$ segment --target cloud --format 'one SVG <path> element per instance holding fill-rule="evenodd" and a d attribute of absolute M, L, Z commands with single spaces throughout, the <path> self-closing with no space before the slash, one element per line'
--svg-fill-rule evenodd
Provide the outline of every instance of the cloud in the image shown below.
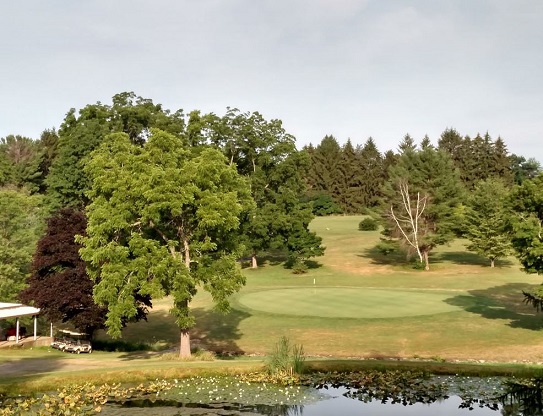
<path fill-rule="evenodd" d="M 0 6 L 0 14 L 8 17 L 0 30 L 0 51 L 5 58 L 0 69 L 4 99 L 0 106 L 0 137 L 13 132 L 36 137 L 43 128 L 58 126 L 69 107 L 79 108 L 96 101 L 108 102 L 115 93 L 132 90 L 172 109 L 199 109 L 221 113 L 229 104 L 245 111 L 261 111 L 266 118 L 282 118 L 286 127 L 299 138 L 300 144 L 319 141 L 330 132 L 343 142 L 349 137 L 357 143 L 372 135 L 382 150 L 394 148 L 406 132 L 421 139 L 427 132 L 435 142 L 445 127 L 454 127 L 464 135 L 489 130 L 493 137 L 501 135 L 515 152 L 530 154 L 543 132 L 543 89 L 540 46 L 543 36 L 543 2 L 537 0 L 447 1 L 421 0 L 407 1 L 349 0 L 198 0 L 132 0 L 69 2 L 31 0 L 27 2 L 6 2 Z"/>

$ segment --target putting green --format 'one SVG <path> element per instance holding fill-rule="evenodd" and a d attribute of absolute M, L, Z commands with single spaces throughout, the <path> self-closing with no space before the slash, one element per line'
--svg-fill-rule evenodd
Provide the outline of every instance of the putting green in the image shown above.
<path fill-rule="evenodd" d="M 362 319 L 389 318 L 428 315 L 457 311 L 462 309 L 444 301 L 458 294 L 441 292 L 383 289 L 353 288 L 317 288 L 309 287 L 307 288 L 295 288 L 267 290 L 242 295 L 237 299 L 240 304 L 251 309 L 276 314 L 323 317 L 328 318 L 355 318 Z"/>

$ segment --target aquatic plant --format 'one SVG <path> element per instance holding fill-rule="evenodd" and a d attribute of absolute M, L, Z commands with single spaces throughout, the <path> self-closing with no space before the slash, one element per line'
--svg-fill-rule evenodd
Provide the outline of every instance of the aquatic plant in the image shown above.
<path fill-rule="evenodd" d="M 288 337 L 284 336 L 283 335 L 275 345 L 266 362 L 266 369 L 269 374 L 282 378 L 290 379 L 303 373 L 305 362 L 305 353 L 302 345 L 293 344 L 292 346 Z"/>

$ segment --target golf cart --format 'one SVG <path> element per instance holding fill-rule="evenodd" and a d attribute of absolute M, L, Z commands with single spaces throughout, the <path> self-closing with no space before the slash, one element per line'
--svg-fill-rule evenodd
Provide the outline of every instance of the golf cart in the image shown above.
<path fill-rule="evenodd" d="M 74 353 L 78 354 L 83 353 L 92 353 L 92 346 L 89 340 L 87 339 L 88 335 L 84 333 L 82 333 L 66 330 L 58 330 L 63 336 L 59 338 L 55 338 L 55 340 L 51 343 L 51 347 L 57 349 L 61 351 Z"/>

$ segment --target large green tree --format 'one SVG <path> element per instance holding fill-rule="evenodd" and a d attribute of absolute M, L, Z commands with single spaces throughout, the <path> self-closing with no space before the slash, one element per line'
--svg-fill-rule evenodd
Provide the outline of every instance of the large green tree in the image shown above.
<path fill-rule="evenodd" d="M 113 96 L 111 105 L 99 103 L 88 105 L 78 111 L 73 108 L 68 112 L 59 130 L 59 138 L 54 150 L 56 154 L 46 181 L 50 203 L 54 209 L 69 206 L 84 207 L 88 201 L 86 193 L 91 185 L 83 169 L 88 155 L 101 144 L 108 134 L 116 132 L 125 132 L 133 143 L 140 145 L 144 142 L 149 134 L 150 128 L 156 127 L 182 137 L 185 125 L 183 115 L 181 111 L 173 113 L 163 109 L 160 104 L 154 104 L 151 100 L 136 96 L 133 92 L 125 92 Z"/>
<path fill-rule="evenodd" d="M 32 259 L 36 244 L 43 229 L 43 217 L 42 198 L 38 195 L 30 195 L 27 190 L 0 188 L 0 300 L 6 302 L 16 301 L 19 293 L 25 287 L 25 281 L 30 272 Z"/>
<path fill-rule="evenodd" d="M 523 181 L 522 185 L 513 190 L 510 198 L 513 214 L 510 219 L 512 234 L 512 244 L 525 272 L 539 274 L 543 273 L 543 175 L 540 175 L 533 179 Z"/>
<path fill-rule="evenodd" d="M 527 161 L 525 157 L 514 154 L 509 157 L 510 162 L 511 172 L 513 178 L 513 182 L 518 185 L 520 185 L 526 180 L 532 179 L 539 175 L 542 171 L 541 164 L 534 158 L 529 158 Z"/>
<path fill-rule="evenodd" d="M 457 220 L 455 211 L 460 202 L 461 188 L 459 178 L 449 156 L 445 153 L 435 149 L 431 146 L 418 150 L 411 146 L 406 148 L 398 159 L 397 163 L 389 168 L 389 179 L 382 188 L 383 196 L 382 216 L 387 225 L 385 229 L 386 237 L 394 240 L 398 240 L 408 253 L 415 253 L 425 269 L 429 270 L 429 255 L 432 249 L 449 241 L 454 237 L 453 229 Z"/>
<path fill-rule="evenodd" d="M 212 114 L 202 115 L 196 112 L 191 113 L 187 127 L 187 135 L 191 143 L 200 144 L 209 144 L 221 150 L 231 164 L 235 166 L 238 172 L 248 179 L 256 206 L 253 211 L 241 224 L 248 252 L 252 259 L 252 266 L 257 268 L 257 255 L 273 250 L 285 252 L 290 260 L 289 264 L 302 265 L 307 258 L 322 254 L 321 239 L 307 228 L 313 217 L 310 203 L 302 201 L 306 192 L 305 175 L 309 167 L 309 157 L 305 151 L 297 151 L 294 137 L 286 132 L 280 120 L 266 120 L 259 112 L 243 113 L 236 109 L 229 109 L 222 118 Z"/>
<path fill-rule="evenodd" d="M 521 185 L 517 187 L 511 192 L 510 201 L 513 214 L 510 218 L 511 238 L 512 245 L 524 271 L 533 274 L 543 274 L 543 174 L 531 179 L 527 179 L 523 181 Z M 543 310 L 543 284 L 537 289 L 530 292 L 523 292 L 525 297 L 525 302 L 531 304 L 538 310 Z"/>
<path fill-rule="evenodd" d="M 464 229 L 465 237 L 469 239 L 470 243 L 466 248 L 489 259 L 491 267 L 494 267 L 496 260 L 507 256 L 511 250 L 511 246 L 510 239 L 506 230 L 508 220 L 511 214 L 507 204 L 508 192 L 502 180 L 492 178 L 479 182 L 473 191 L 468 197 L 466 206 L 464 210 Z"/>
<path fill-rule="evenodd" d="M 185 149 L 183 139 L 159 130 L 153 130 L 144 146 L 134 145 L 127 134 L 113 134 L 93 153 L 85 168 L 92 184 L 89 196 L 87 237 L 81 237 L 81 256 L 89 263 L 88 272 L 95 282 L 94 297 L 97 303 L 108 307 L 106 325 L 111 336 L 120 336 L 123 317 L 132 318 L 137 312 L 135 294 L 155 298 L 171 293 L 174 301 L 173 313 L 180 328 L 180 355 L 190 355 L 190 329 L 195 321 L 190 312 L 190 302 L 200 286 L 210 292 L 220 309 L 228 310 L 228 297 L 245 283 L 237 260 L 241 254 L 239 230 L 241 218 L 254 208 L 248 184 L 236 171 L 220 151 L 210 148 Z"/>

